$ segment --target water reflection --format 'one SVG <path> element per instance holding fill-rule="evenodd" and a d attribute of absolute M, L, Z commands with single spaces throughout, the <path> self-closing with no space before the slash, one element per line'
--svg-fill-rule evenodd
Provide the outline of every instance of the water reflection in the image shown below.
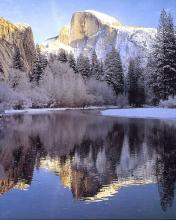
<path fill-rule="evenodd" d="M 98 116 L 92 113 L 81 113 L 70 111 L 62 113 L 43 115 L 10 116 L 1 121 L 0 128 L 0 193 L 2 196 L 14 188 L 23 190 L 30 189 L 34 168 L 40 169 L 43 168 L 59 176 L 64 186 L 70 189 L 75 200 L 83 200 L 91 202 L 105 200 L 118 193 L 121 188 L 125 186 L 153 183 L 157 183 L 162 209 L 166 210 L 168 206 L 172 206 L 176 179 L 176 128 L 175 124 L 157 120 L 131 119 L 117 119 L 106 117 Z"/>

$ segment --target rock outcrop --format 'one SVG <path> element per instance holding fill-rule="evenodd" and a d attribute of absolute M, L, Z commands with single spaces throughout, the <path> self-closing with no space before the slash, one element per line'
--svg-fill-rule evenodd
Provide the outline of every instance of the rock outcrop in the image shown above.
<path fill-rule="evenodd" d="M 126 66 L 130 58 L 139 56 L 143 58 L 144 62 L 147 57 L 152 43 L 156 33 L 156 29 L 152 28 L 148 28 L 127 26 L 124 25 L 114 18 L 99 12 L 88 10 L 89 11 L 75 12 L 73 15 L 70 24 L 61 29 L 60 34 L 54 38 L 48 40 L 42 44 L 43 51 L 47 53 L 57 53 L 60 48 L 62 48 L 68 51 L 72 51 L 77 57 L 81 52 L 89 56 L 95 48 L 97 54 L 99 58 L 104 59 L 107 52 L 111 50 L 112 46 L 114 46 L 119 49 L 124 67 Z"/>
<path fill-rule="evenodd" d="M 33 34 L 30 26 L 29 26 L 25 24 L 13 24 L 3 18 L 0 18 L 0 62 L 2 66 L 4 74 L 0 77 L 6 77 L 7 75 L 8 70 L 11 65 L 15 47 L 19 48 L 24 64 L 24 67 L 27 71 L 31 69 L 33 57 L 35 53 L 35 46 L 33 38 Z"/>

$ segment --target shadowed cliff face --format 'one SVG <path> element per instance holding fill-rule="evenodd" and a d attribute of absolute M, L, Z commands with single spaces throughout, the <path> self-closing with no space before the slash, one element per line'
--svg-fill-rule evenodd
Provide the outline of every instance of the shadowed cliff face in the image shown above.
<path fill-rule="evenodd" d="M 92 113 L 85 113 L 69 111 L 56 114 L 36 115 L 10 116 L 1 121 L 0 128 L 0 193 L 3 194 L 14 188 L 21 189 L 30 189 L 34 169 L 46 169 L 50 172 L 60 177 L 62 184 L 71 190 L 74 198 L 78 200 L 93 201 L 101 201 L 117 194 L 120 189 L 125 186 L 153 183 L 157 183 L 161 200 L 161 205 L 164 211 L 171 205 L 174 199 L 174 188 L 176 180 L 176 168 L 174 162 L 176 158 L 175 149 L 176 140 L 175 135 L 176 128 L 174 124 L 169 124 L 165 122 L 157 120 L 129 119 L 121 119 L 97 116 Z"/>
<path fill-rule="evenodd" d="M 30 27 L 28 25 L 18 24 L 13 24 L 10 22 L 2 18 L 0 18 L 0 63 L 2 64 L 5 74 L 4 78 L 6 76 L 8 69 L 12 62 L 13 52 L 14 54 L 14 48 L 17 47 L 19 48 L 23 61 L 25 66 L 24 66 L 27 71 L 31 69 L 33 57 L 35 53 L 35 48 L 32 31 Z"/>

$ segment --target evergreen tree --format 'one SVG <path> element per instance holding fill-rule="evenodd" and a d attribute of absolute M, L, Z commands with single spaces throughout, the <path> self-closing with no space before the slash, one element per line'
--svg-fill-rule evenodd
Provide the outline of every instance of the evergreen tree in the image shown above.
<path fill-rule="evenodd" d="M 97 76 L 97 80 L 101 80 L 100 81 L 105 79 L 103 79 L 104 77 L 104 65 L 102 60 L 100 60 L 99 65 L 99 75 Z"/>
<path fill-rule="evenodd" d="M 17 69 L 23 71 L 24 71 L 24 63 L 20 52 L 19 48 L 15 47 L 13 58 L 13 61 L 12 68 Z"/>
<path fill-rule="evenodd" d="M 40 52 L 40 60 L 42 72 L 44 71 L 48 63 L 47 56 L 45 54 L 41 54 Z"/>
<path fill-rule="evenodd" d="M 140 106 L 144 105 L 146 101 L 145 86 L 144 79 L 143 70 L 140 66 L 138 69 L 139 73 L 138 71 L 138 92 L 137 101 L 137 105 Z"/>
<path fill-rule="evenodd" d="M 107 54 L 104 65 L 105 75 L 105 79 L 108 83 L 109 84 L 113 87 L 116 94 L 122 94 L 124 91 L 124 77 L 122 65 L 119 52 L 114 48 L 113 48 L 111 52 Z"/>
<path fill-rule="evenodd" d="M 60 49 L 58 55 L 57 56 L 57 60 L 61 62 L 66 63 L 67 61 L 67 54 L 65 50 L 64 49 Z"/>
<path fill-rule="evenodd" d="M 85 56 L 82 54 L 80 54 L 77 60 L 77 69 L 78 73 L 82 75 L 84 79 L 86 79 L 90 77 L 90 63 L 89 58 Z"/>
<path fill-rule="evenodd" d="M 144 103 L 145 105 L 145 89 L 143 72 L 141 67 L 140 66 L 140 62 L 138 59 L 136 60 L 131 59 L 129 63 L 129 66 L 127 78 L 127 82 L 128 100 L 130 105 L 135 106 L 142 106 Z"/>
<path fill-rule="evenodd" d="M 71 52 L 68 56 L 68 60 L 69 66 L 73 69 L 76 74 L 77 72 L 76 62 L 73 54 L 72 52 Z"/>
<path fill-rule="evenodd" d="M 176 92 L 176 41 L 175 32 L 173 22 L 173 20 L 170 14 L 168 15 L 164 9 L 163 9 L 160 16 L 160 21 L 156 37 L 156 41 L 154 45 L 154 53 L 152 54 L 154 58 L 154 62 L 155 76 L 157 84 L 158 90 L 157 88 L 158 94 L 160 99 L 164 99 L 162 100 L 168 99 L 169 95 L 175 96 Z"/>
<path fill-rule="evenodd" d="M 4 79 L 4 72 L 3 67 L 1 61 L 0 63 L 0 81 Z"/>
<path fill-rule="evenodd" d="M 0 74 L 3 74 L 4 72 L 3 67 L 1 61 L 0 63 Z"/>
<path fill-rule="evenodd" d="M 146 74 L 145 74 L 147 78 L 146 79 L 146 83 L 148 88 L 148 92 L 147 93 L 149 97 L 150 101 L 152 105 L 158 105 L 160 100 L 159 93 L 160 92 L 159 89 L 157 79 L 158 79 L 158 75 L 155 69 L 155 60 L 153 56 L 150 56 L 148 60 L 148 62 L 146 68 Z"/>
<path fill-rule="evenodd" d="M 55 62 L 53 61 L 57 60 L 57 55 L 52 53 L 49 55 L 49 62 Z"/>
<path fill-rule="evenodd" d="M 128 94 L 128 101 L 130 105 L 135 105 L 135 103 L 137 95 L 137 77 L 135 69 L 135 64 L 134 60 L 130 60 L 128 70 L 127 80 Z"/>
<path fill-rule="evenodd" d="M 97 79 L 97 81 L 100 77 L 100 63 L 97 57 L 95 50 L 94 50 L 92 54 L 91 61 L 91 77 L 93 77 Z"/>
<path fill-rule="evenodd" d="M 46 56 L 42 54 L 41 55 L 41 51 L 39 45 L 37 45 L 36 48 L 36 52 L 33 63 L 32 72 L 30 78 L 31 81 L 36 85 L 38 85 L 40 80 L 42 77 L 42 75 L 46 67 L 48 62 Z"/>

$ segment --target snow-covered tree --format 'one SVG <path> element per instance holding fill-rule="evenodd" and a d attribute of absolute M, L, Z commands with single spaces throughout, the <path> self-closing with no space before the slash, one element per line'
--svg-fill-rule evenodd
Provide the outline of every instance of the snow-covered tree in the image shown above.
<path fill-rule="evenodd" d="M 113 47 L 110 53 L 107 54 L 104 65 L 105 76 L 105 80 L 112 86 L 116 94 L 122 94 L 124 90 L 124 75 L 121 60 L 119 52 Z"/>
<path fill-rule="evenodd" d="M 146 80 L 145 78 L 147 88 L 148 88 L 146 92 L 147 98 L 148 103 L 154 105 L 158 105 L 159 101 L 160 101 L 159 90 L 160 89 L 158 85 L 158 75 L 155 68 L 155 60 L 153 56 L 151 55 L 148 60 L 148 62 L 145 70 L 145 74 Z"/>
<path fill-rule="evenodd" d="M 20 51 L 18 47 L 16 47 L 14 48 L 14 52 L 13 59 L 12 68 L 17 69 L 21 71 L 24 71 L 24 62 L 21 55 Z"/>
<path fill-rule="evenodd" d="M 104 64 L 102 60 L 100 60 L 99 63 L 99 76 L 97 76 L 97 80 L 103 81 L 104 79 Z"/>
<path fill-rule="evenodd" d="M 42 72 L 44 71 L 48 63 L 47 55 L 45 54 L 41 54 L 40 52 L 40 60 Z"/>
<path fill-rule="evenodd" d="M 93 78 L 91 78 L 87 81 L 86 85 L 88 93 L 94 96 L 94 104 L 96 105 L 111 104 L 115 104 L 116 98 L 115 94 L 112 87 L 109 85 L 108 85 L 106 81 L 100 81 Z"/>
<path fill-rule="evenodd" d="M 138 94 L 136 93 L 138 92 L 137 89 L 137 79 L 138 81 L 135 69 L 135 62 L 134 60 L 130 60 L 128 70 L 127 80 L 128 94 L 128 100 L 130 105 L 134 105 L 136 102 L 136 98 Z"/>
<path fill-rule="evenodd" d="M 164 100 L 168 98 L 171 94 L 173 97 L 176 93 L 176 43 L 175 28 L 174 30 L 173 20 L 170 14 L 168 15 L 164 9 L 161 12 L 159 26 L 157 30 L 156 41 L 154 45 L 154 51 L 152 55 L 154 57 L 154 61 L 155 65 L 153 67 L 155 70 L 155 74 L 154 78 L 156 79 L 159 98 Z"/>
<path fill-rule="evenodd" d="M 50 53 L 49 56 L 49 62 L 55 62 L 53 61 L 57 60 L 57 55 L 53 53 Z"/>
<path fill-rule="evenodd" d="M 72 68 L 71 69 L 68 63 L 63 63 L 56 61 L 55 61 L 49 65 L 45 70 L 43 79 L 40 82 L 40 86 L 46 93 L 50 101 L 49 102 L 50 107 L 69 106 L 83 106 L 86 104 L 90 104 L 91 100 L 91 95 L 87 94 L 86 87 L 85 83 L 80 74 L 75 74 Z"/>
<path fill-rule="evenodd" d="M 35 86 L 39 84 L 40 79 L 42 78 L 42 74 L 46 67 L 48 62 L 47 63 L 47 59 L 45 55 L 41 53 L 41 51 L 39 45 L 37 45 L 36 48 L 36 52 L 33 63 L 32 72 L 30 76 L 30 79 L 31 81 Z"/>
<path fill-rule="evenodd" d="M 10 87 L 14 89 L 18 88 L 23 81 L 22 79 L 27 77 L 24 76 L 25 73 L 17 69 L 10 68 L 9 71 L 8 76 L 7 83 Z"/>
<path fill-rule="evenodd" d="M 0 63 L 0 74 L 3 74 L 4 72 L 3 67 L 1 61 Z"/>
<path fill-rule="evenodd" d="M 68 61 L 69 65 L 73 70 L 76 74 L 77 72 L 77 70 L 76 61 L 72 52 L 70 53 L 69 53 L 68 57 Z"/>
<path fill-rule="evenodd" d="M 90 63 L 89 58 L 85 56 L 82 54 L 80 54 L 77 60 L 77 70 L 80 75 L 82 75 L 83 78 L 86 79 L 90 77 L 90 72 L 91 74 L 90 67 Z"/>
<path fill-rule="evenodd" d="M 12 107 L 12 103 L 11 103 L 13 99 L 13 92 L 11 88 L 4 82 L 0 82 L 0 113 L 4 111 L 4 110 Z"/>
<path fill-rule="evenodd" d="M 4 71 L 1 61 L 0 63 L 0 81 L 2 81 L 4 77 Z"/>
<path fill-rule="evenodd" d="M 91 77 L 96 78 L 94 79 L 99 79 L 100 77 L 100 63 L 97 57 L 97 55 L 95 51 L 96 50 L 94 50 L 91 57 Z"/>
<path fill-rule="evenodd" d="M 142 106 L 144 103 L 145 105 L 145 89 L 144 80 L 143 71 L 140 65 L 140 61 L 139 59 L 133 60 L 135 59 L 131 59 L 129 63 L 129 66 L 127 78 L 127 82 L 128 100 L 130 105 L 135 106 Z"/>
<path fill-rule="evenodd" d="M 66 63 L 67 61 L 67 54 L 65 50 L 64 49 L 60 49 L 57 56 L 57 60 L 61 62 Z"/>

